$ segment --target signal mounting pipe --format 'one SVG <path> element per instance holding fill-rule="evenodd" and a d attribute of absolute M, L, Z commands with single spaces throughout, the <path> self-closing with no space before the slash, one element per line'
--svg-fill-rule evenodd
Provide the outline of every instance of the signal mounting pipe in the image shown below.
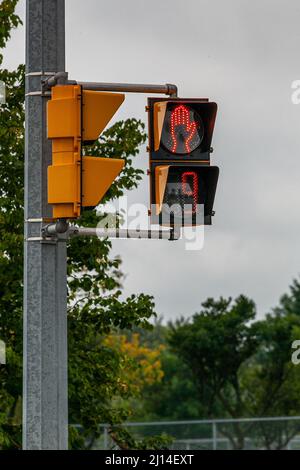
<path fill-rule="evenodd" d="M 177 86 L 173 84 L 153 85 L 155 84 L 136 84 L 114 83 L 108 83 L 86 82 L 78 82 L 78 85 L 81 85 L 83 89 L 97 91 L 125 92 L 139 93 L 143 93 L 148 94 L 155 93 L 168 95 L 173 97 L 177 97 Z"/>
<path fill-rule="evenodd" d="M 76 236 L 97 236 L 98 238 L 133 239 L 163 239 L 171 241 L 179 240 L 181 235 L 180 227 L 175 226 L 165 230 L 142 230 L 115 228 L 97 228 L 79 227 L 75 225 L 69 225 L 69 223 L 64 220 L 59 220 L 55 223 L 52 223 L 47 225 L 42 228 L 42 234 L 43 238 L 62 236 L 68 238 Z"/>
<path fill-rule="evenodd" d="M 140 84 L 122 83 L 88 82 L 79 82 L 72 80 L 68 80 L 68 74 L 64 72 L 59 72 L 54 75 L 43 81 L 43 91 L 47 91 L 52 87 L 59 84 L 72 85 L 80 85 L 84 90 L 99 91 L 103 91 L 131 93 L 142 93 L 149 94 L 153 93 L 169 95 L 171 97 L 177 97 L 178 91 L 176 84 Z"/>

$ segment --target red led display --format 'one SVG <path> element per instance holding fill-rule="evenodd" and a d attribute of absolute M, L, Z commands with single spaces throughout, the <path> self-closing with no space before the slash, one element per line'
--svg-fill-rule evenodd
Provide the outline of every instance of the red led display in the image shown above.
<path fill-rule="evenodd" d="M 192 197 L 193 201 L 192 206 L 192 213 L 196 213 L 197 210 L 198 196 L 199 189 L 198 184 L 198 174 L 194 171 L 186 171 L 182 173 L 181 178 L 182 190 L 182 194 L 189 197 Z"/>
<path fill-rule="evenodd" d="M 204 134 L 204 129 L 202 120 L 194 107 L 183 104 L 177 104 L 179 105 L 169 107 L 166 114 L 163 132 L 162 131 L 161 141 L 163 145 L 171 154 L 180 155 L 189 155 L 201 144 Z"/>
<path fill-rule="evenodd" d="M 184 146 L 185 144 L 186 153 L 190 153 L 190 142 L 194 135 L 196 131 L 196 121 L 190 121 L 190 113 L 187 107 L 183 105 L 179 105 L 172 111 L 171 116 L 171 134 L 173 146 L 172 147 L 172 152 L 176 153 L 178 142 L 178 137 L 176 133 L 176 128 L 181 125 L 185 131 L 185 141 Z"/>

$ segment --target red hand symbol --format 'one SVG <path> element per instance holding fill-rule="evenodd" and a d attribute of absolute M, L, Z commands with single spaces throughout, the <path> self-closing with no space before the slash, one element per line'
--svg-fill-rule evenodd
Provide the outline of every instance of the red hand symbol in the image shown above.
<path fill-rule="evenodd" d="M 176 129 L 181 125 L 181 129 L 184 129 L 185 148 L 187 153 L 191 152 L 190 151 L 190 142 L 194 135 L 196 131 L 196 121 L 190 121 L 190 114 L 188 109 L 183 105 L 181 105 L 176 107 L 173 111 L 171 115 L 171 128 L 172 144 L 173 144 L 172 148 L 172 152 L 175 153 L 178 144 L 177 139 Z"/>

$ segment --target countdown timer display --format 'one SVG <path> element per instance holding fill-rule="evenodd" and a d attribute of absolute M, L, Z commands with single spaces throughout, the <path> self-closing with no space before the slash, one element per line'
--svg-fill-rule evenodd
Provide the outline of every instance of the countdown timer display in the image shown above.
<path fill-rule="evenodd" d="M 205 187 L 206 187 L 204 179 L 200 172 L 197 168 L 189 167 L 171 167 L 169 171 L 168 180 L 166 186 L 163 203 L 165 213 L 166 212 L 173 213 L 175 217 L 179 217 L 184 214 L 196 215 L 199 210 L 199 205 L 204 203 L 205 199 Z"/>

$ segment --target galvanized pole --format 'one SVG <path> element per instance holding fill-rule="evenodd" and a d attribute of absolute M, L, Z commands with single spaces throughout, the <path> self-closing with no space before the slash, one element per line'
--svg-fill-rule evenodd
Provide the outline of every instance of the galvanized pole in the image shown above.
<path fill-rule="evenodd" d="M 51 215 L 51 209 L 47 203 L 47 167 L 51 161 L 51 142 L 47 140 L 45 112 L 48 97 L 41 92 L 41 79 L 65 70 L 65 19 L 64 14 L 65 4 L 64 0 L 26 0 L 26 114 L 25 173 L 25 248 L 24 271 L 24 374 L 23 397 L 23 449 L 67 449 L 68 434 L 67 429 L 67 311 L 66 241 L 45 240 L 41 239 L 41 228 L 45 219 Z"/>

